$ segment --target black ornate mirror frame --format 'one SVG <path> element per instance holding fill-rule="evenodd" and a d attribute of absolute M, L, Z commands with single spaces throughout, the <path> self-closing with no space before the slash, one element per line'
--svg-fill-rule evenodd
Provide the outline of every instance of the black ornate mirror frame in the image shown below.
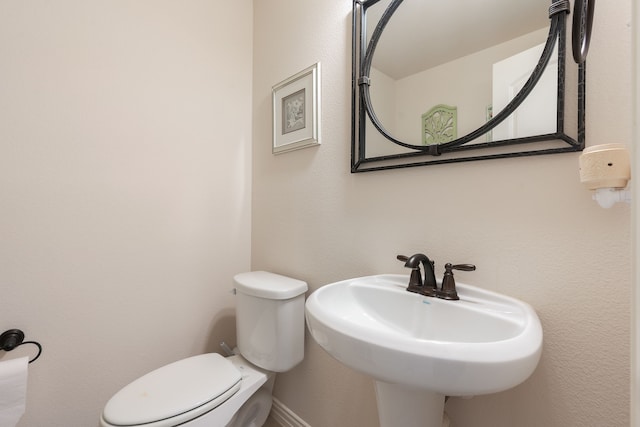
<path fill-rule="evenodd" d="M 403 0 L 392 0 L 380 19 L 367 45 L 366 23 L 367 9 L 380 0 L 353 0 L 352 36 L 353 40 L 352 77 L 352 136 L 351 173 L 467 161 L 528 156 L 580 151 L 584 150 L 585 132 L 585 62 L 578 64 L 577 113 L 577 139 L 565 134 L 565 63 L 567 55 L 566 44 L 566 17 L 570 9 L 569 0 L 552 0 L 549 10 L 550 27 L 546 43 L 539 61 L 532 74 L 521 90 L 505 108 L 476 130 L 450 142 L 435 145 L 417 146 L 397 140 L 386 131 L 376 116 L 369 93 L 371 65 L 376 46 L 385 27 Z M 540 78 L 552 55 L 556 41 L 558 45 L 558 68 L 557 123 L 556 132 L 547 134 L 488 142 L 476 142 L 464 145 L 488 132 L 512 114 L 530 93 Z M 367 118 L 385 138 L 395 144 L 415 150 L 407 153 L 370 157 L 365 156 Z M 555 141 L 560 143 L 559 147 L 550 148 L 544 144 L 534 144 L 547 141 Z M 493 148 L 491 152 L 478 152 Z M 511 146 L 516 148 L 503 149 Z"/>

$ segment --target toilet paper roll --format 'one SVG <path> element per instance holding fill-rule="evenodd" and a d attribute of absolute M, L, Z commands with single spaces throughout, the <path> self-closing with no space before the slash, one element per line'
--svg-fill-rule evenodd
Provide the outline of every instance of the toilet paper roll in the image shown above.
<path fill-rule="evenodd" d="M 0 362 L 0 427 L 15 427 L 25 411 L 28 370 L 28 357 L 19 358 Z"/>

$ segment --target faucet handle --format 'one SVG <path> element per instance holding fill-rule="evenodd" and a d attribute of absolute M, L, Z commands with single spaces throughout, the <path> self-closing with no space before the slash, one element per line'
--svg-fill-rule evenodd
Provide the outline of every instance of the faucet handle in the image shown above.
<path fill-rule="evenodd" d="M 452 265 L 449 263 L 445 265 L 445 269 L 446 269 L 448 265 L 450 269 L 465 271 L 474 271 L 476 270 L 476 266 L 472 264 L 462 264 Z"/>
<path fill-rule="evenodd" d="M 469 264 L 460 264 L 454 265 L 448 262 L 445 266 L 445 271 L 442 283 L 441 289 L 438 293 L 438 297 L 443 299 L 450 300 L 459 300 L 455 286 L 455 281 L 452 269 L 453 270 L 469 271 L 473 271 L 476 269 L 475 265 Z"/>
<path fill-rule="evenodd" d="M 397 260 L 404 262 L 407 262 L 409 258 L 410 257 L 408 257 L 404 255 L 397 255 Z"/>

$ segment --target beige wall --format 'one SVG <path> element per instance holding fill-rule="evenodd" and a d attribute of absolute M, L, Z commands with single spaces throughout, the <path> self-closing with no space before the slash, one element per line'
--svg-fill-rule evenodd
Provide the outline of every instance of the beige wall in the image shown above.
<path fill-rule="evenodd" d="M 633 188 L 632 212 L 633 254 L 635 261 L 640 254 L 640 188 L 637 184 L 638 168 L 640 164 L 640 150 L 637 144 L 640 139 L 640 124 L 638 119 L 640 111 L 640 8 L 636 1 L 632 3 L 632 36 L 633 40 L 632 55 L 633 65 L 632 69 L 633 105 L 633 150 L 635 161 L 632 165 L 632 171 L 634 183 Z M 632 334 L 632 373 L 631 396 L 632 407 L 631 414 L 631 426 L 640 426 L 640 404 L 638 403 L 640 395 L 640 314 L 637 310 L 640 306 L 640 266 L 636 260 L 633 266 L 634 283 L 633 290 L 634 314 Z"/>
<path fill-rule="evenodd" d="M 89 2 L 82 0 L 0 1 L 0 329 L 23 328 L 28 338 L 40 341 L 45 352 L 29 369 L 28 410 L 19 426 L 95 426 L 105 401 L 120 387 L 148 370 L 185 356 L 218 349 L 219 339 L 234 341 L 231 288 L 233 274 L 250 268 L 250 182 L 252 1 L 158 0 Z M 36 353 L 26 345 L 10 353 L 0 352 L 2 360 Z"/>
<path fill-rule="evenodd" d="M 267 269 L 307 280 L 312 290 L 333 281 L 366 274 L 404 272 L 394 255 L 425 251 L 441 266 L 446 262 L 472 262 L 479 267 L 474 273 L 460 273 L 459 279 L 526 300 L 536 308 L 545 329 L 545 342 L 542 360 L 532 378 L 512 391 L 467 400 L 453 399 L 446 405 L 455 427 L 539 427 L 628 426 L 629 420 L 631 246 L 629 205 L 601 210 L 577 181 L 577 154 L 457 164 L 353 175 L 349 173 L 351 2 L 343 0 L 308 1 L 274 0 L 254 3 L 254 87 L 252 268 Z M 599 3 L 589 62 L 587 132 L 588 145 L 610 142 L 631 143 L 630 53 L 630 0 Z M 338 364 L 308 337 L 305 361 L 291 372 L 278 377 L 275 395 L 314 427 L 371 426 L 377 425 L 373 381 Z M 271 154 L 270 86 L 318 61 L 322 61 L 322 146 L 275 156 Z"/>

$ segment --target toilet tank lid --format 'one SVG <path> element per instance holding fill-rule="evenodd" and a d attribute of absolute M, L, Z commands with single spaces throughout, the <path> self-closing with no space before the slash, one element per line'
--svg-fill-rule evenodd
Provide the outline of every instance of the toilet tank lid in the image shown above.
<path fill-rule="evenodd" d="M 238 292 L 256 297 L 281 300 L 293 298 L 305 293 L 308 287 L 306 282 L 266 271 L 255 271 L 251 272 L 241 273 L 234 276 L 235 286 Z"/>

